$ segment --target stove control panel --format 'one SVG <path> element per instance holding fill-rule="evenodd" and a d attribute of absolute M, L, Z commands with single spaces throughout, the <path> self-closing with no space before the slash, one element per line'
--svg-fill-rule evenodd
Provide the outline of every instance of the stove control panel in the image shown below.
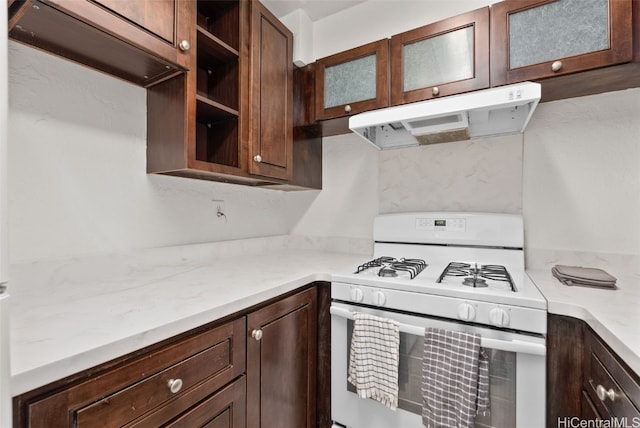
<path fill-rule="evenodd" d="M 543 309 L 537 309 L 492 302 L 447 296 L 411 292 L 361 285 L 343 283 L 334 281 L 331 288 L 331 299 L 347 302 L 359 303 L 372 308 L 378 308 L 383 311 L 389 309 L 468 322 L 493 326 L 499 328 L 506 328 L 537 333 L 545 334 L 547 325 L 547 312 Z"/>
<path fill-rule="evenodd" d="M 466 219 L 462 218 L 416 218 L 415 226 L 416 230 L 438 231 L 455 232 L 464 232 L 466 229 Z"/>

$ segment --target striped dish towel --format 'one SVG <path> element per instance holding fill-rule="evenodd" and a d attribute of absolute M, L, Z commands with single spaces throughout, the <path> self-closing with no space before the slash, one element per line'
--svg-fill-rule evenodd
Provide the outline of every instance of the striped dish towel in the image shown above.
<path fill-rule="evenodd" d="M 399 323 L 393 320 L 360 313 L 355 313 L 354 318 L 354 324 L 350 352 L 348 372 L 348 381 L 356 387 L 358 395 L 362 398 L 371 398 L 382 403 L 391 409 L 396 410 L 398 402 L 398 374 L 399 352 Z"/>
<path fill-rule="evenodd" d="M 423 397 L 423 424 L 428 428 L 474 428 L 476 414 L 485 413 L 489 410 L 489 359 L 480 345 L 480 335 L 430 328 L 425 330 L 425 343 L 422 375 L 423 379 L 422 391 Z"/>

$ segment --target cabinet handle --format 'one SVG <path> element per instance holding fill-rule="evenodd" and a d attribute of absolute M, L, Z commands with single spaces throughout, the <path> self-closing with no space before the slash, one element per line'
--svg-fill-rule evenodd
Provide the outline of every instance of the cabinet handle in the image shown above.
<path fill-rule="evenodd" d="M 598 397 L 601 401 L 605 401 L 607 397 L 608 398 L 613 402 L 615 399 L 616 394 L 613 388 L 608 389 L 607 391 L 603 386 L 599 384 L 596 388 L 596 393 Z"/>
<path fill-rule="evenodd" d="M 252 338 L 253 338 L 258 341 L 262 339 L 263 333 L 261 329 L 253 329 L 251 333 Z"/>
<path fill-rule="evenodd" d="M 437 86 L 432 88 L 432 95 L 434 96 L 438 96 L 440 92 L 439 90 L 439 86 L 438 88 Z"/>
<path fill-rule="evenodd" d="M 346 113 L 350 113 L 352 111 L 352 107 L 348 104 L 346 106 L 345 104 L 344 110 Z"/>
<path fill-rule="evenodd" d="M 562 68 L 563 64 L 561 61 L 556 61 L 552 63 L 551 68 L 553 72 L 557 72 L 558 71 Z"/>
<path fill-rule="evenodd" d="M 262 162 L 262 158 L 261 155 L 255 155 L 254 157 L 254 161 L 259 163 Z"/>
<path fill-rule="evenodd" d="M 168 386 L 172 394 L 173 393 L 174 394 L 180 391 L 183 385 L 183 381 L 182 380 L 178 378 L 179 379 L 170 379 L 168 382 Z"/>
<path fill-rule="evenodd" d="M 179 48 L 184 52 L 188 51 L 190 48 L 190 43 L 186 40 L 181 40 L 179 44 Z"/>

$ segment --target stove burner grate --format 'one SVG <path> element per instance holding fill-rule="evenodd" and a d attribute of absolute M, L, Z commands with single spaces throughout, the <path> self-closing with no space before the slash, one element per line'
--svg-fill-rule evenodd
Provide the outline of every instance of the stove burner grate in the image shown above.
<path fill-rule="evenodd" d="M 427 263 L 421 259 L 416 259 L 404 258 L 398 259 L 391 257 L 387 257 L 383 256 L 360 265 L 355 273 L 357 274 L 368 269 L 379 267 L 378 276 L 383 277 L 397 277 L 399 272 L 407 272 L 412 280 L 424 269 L 427 267 Z"/>
<path fill-rule="evenodd" d="M 514 283 L 510 275 L 505 267 L 500 265 L 481 265 L 479 268 L 477 264 L 472 265 L 468 263 L 456 262 L 451 262 L 444 270 L 436 282 L 441 283 L 445 276 L 465 276 L 462 282 L 463 285 L 475 287 L 488 287 L 487 280 L 491 280 L 508 282 L 513 292 L 517 291 Z"/>

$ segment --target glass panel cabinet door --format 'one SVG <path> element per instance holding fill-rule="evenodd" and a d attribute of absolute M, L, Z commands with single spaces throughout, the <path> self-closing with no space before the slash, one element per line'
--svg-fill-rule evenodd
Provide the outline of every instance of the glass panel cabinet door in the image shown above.
<path fill-rule="evenodd" d="M 386 106 L 388 105 L 388 40 L 385 39 L 368 44 L 321 59 L 316 62 L 316 120 L 324 120 L 344 116 Z"/>
<path fill-rule="evenodd" d="M 631 0 L 508 0 L 493 5 L 491 11 L 492 86 L 537 79 L 607 66 L 613 64 L 630 61 L 632 56 L 632 19 Z"/>
<path fill-rule="evenodd" d="M 391 103 L 394 105 L 475 90 L 489 87 L 489 8 L 487 7 L 421 27 L 392 37 L 391 42 Z"/>

